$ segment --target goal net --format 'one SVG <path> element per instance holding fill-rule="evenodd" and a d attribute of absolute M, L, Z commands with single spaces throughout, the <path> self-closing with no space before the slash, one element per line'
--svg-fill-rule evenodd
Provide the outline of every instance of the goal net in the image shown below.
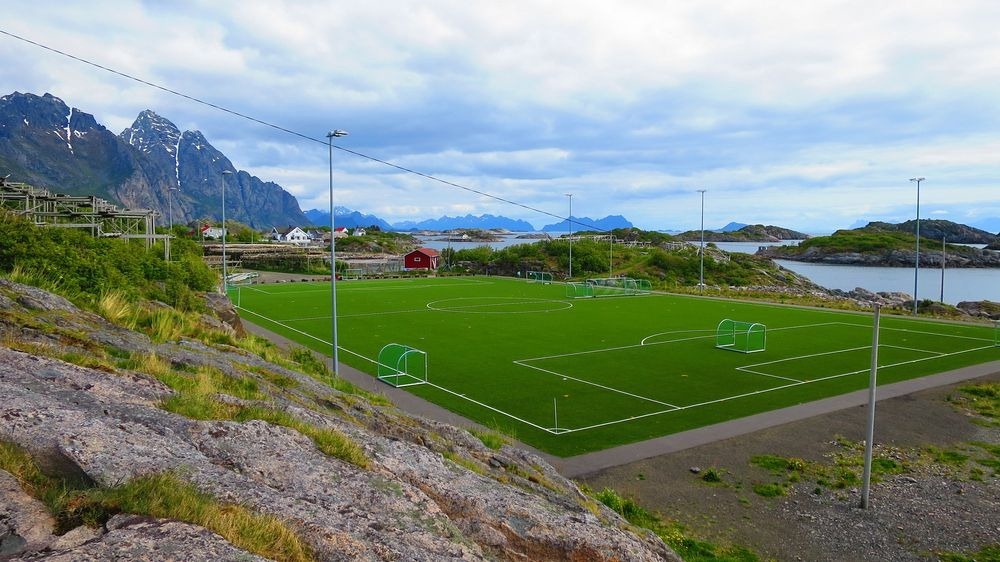
<path fill-rule="evenodd" d="M 539 282 L 548 284 L 552 282 L 553 278 L 552 274 L 548 272 L 538 271 L 526 271 L 526 278 L 529 283 L 535 283 Z"/>
<path fill-rule="evenodd" d="M 422 384 L 428 382 L 427 354 L 423 351 L 403 344 L 391 343 L 383 347 L 379 352 L 377 378 L 397 388 Z"/>
<path fill-rule="evenodd" d="M 645 295 L 651 292 L 651 282 L 644 279 L 636 279 L 625 277 L 614 277 L 612 278 L 602 278 L 588 279 L 584 282 L 567 283 L 566 296 L 570 298 L 583 298 L 617 296 Z"/>
<path fill-rule="evenodd" d="M 716 348 L 746 353 L 751 353 L 764 351 L 766 347 L 766 328 L 763 324 L 737 321 L 729 319 L 724 319 L 719 324 L 716 331 Z"/>

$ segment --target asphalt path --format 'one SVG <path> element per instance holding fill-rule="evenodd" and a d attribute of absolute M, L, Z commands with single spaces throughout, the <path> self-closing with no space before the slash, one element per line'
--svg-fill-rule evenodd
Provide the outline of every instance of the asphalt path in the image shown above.
<path fill-rule="evenodd" d="M 685 449 L 832 412 L 868 404 L 868 389 L 829 398 L 788 407 L 661 437 L 571 457 L 562 458 L 545 453 L 522 443 L 515 444 L 542 457 L 566 477 L 574 478 L 612 467 Z M 411 414 L 465 428 L 486 428 L 476 423 L 405 391 L 383 383 L 372 376 L 346 365 L 341 364 L 338 375 L 366 390 L 383 394 L 402 410 Z M 987 376 L 1000 374 L 1000 360 L 877 387 L 876 401 Z M 266 338 L 280 346 L 298 345 L 283 337 L 241 318 L 246 330 Z M 330 356 L 322 356 L 329 367 L 332 363 Z"/>

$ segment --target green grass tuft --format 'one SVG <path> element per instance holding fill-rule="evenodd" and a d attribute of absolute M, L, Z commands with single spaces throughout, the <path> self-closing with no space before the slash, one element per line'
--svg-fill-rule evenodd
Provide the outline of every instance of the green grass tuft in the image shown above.
<path fill-rule="evenodd" d="M 294 562 L 313 560 L 311 550 L 296 533 L 276 517 L 257 513 L 240 505 L 220 503 L 208 494 L 199 491 L 190 484 L 171 474 L 158 474 L 142 476 L 111 488 L 98 488 L 80 481 L 72 481 L 42 473 L 27 452 L 12 443 L 0 440 L 0 468 L 13 475 L 27 493 L 43 502 L 57 521 L 57 532 L 64 532 L 82 524 L 94 527 L 99 526 L 116 513 L 129 513 L 159 518 L 173 519 L 204 527 L 219 534 L 235 546 L 270 559 Z"/>
<path fill-rule="evenodd" d="M 616 512 L 632 525 L 652 531 L 657 535 L 687 562 L 757 562 L 759 559 L 755 553 L 744 547 L 734 545 L 720 546 L 686 536 L 683 527 L 675 522 L 665 520 L 660 516 L 647 510 L 630 498 L 623 497 L 613 490 L 606 488 L 592 496 L 606 506 Z"/>
<path fill-rule="evenodd" d="M 478 438 L 487 448 L 494 450 L 498 450 L 505 445 L 510 443 L 510 439 L 508 437 L 497 431 L 486 429 L 482 430 L 471 428 L 468 431 L 474 436 Z"/>

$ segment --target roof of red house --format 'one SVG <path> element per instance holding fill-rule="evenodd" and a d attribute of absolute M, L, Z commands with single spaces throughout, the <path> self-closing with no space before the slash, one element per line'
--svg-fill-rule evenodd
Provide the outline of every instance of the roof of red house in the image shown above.
<path fill-rule="evenodd" d="M 421 253 L 429 257 L 438 257 L 440 253 L 436 250 L 431 248 L 422 247 L 411 252 L 406 255 L 409 255 L 415 253 Z"/>

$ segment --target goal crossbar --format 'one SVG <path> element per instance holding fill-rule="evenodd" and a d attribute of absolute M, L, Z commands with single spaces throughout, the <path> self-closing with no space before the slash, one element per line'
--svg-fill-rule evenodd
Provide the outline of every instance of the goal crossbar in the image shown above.
<path fill-rule="evenodd" d="M 637 279 L 626 277 L 613 277 L 611 278 L 598 278 L 588 279 L 584 282 L 575 282 L 567 283 L 566 296 L 570 298 L 590 298 L 614 296 L 628 296 L 649 294 L 652 290 L 650 281 L 643 279 Z"/>
<path fill-rule="evenodd" d="M 384 346 L 379 352 L 377 366 L 377 379 L 398 388 L 428 383 L 427 353 L 423 351 L 406 345 L 395 343 L 391 343 Z"/>
<path fill-rule="evenodd" d="M 766 351 L 766 326 L 761 323 L 737 321 L 729 319 L 723 319 L 719 324 L 716 331 L 716 348 L 745 353 L 752 353 Z"/>
<path fill-rule="evenodd" d="M 550 283 L 553 281 L 553 277 L 551 273 L 543 271 L 526 271 L 526 278 L 529 283 L 534 283 L 538 282 L 545 283 Z"/>

